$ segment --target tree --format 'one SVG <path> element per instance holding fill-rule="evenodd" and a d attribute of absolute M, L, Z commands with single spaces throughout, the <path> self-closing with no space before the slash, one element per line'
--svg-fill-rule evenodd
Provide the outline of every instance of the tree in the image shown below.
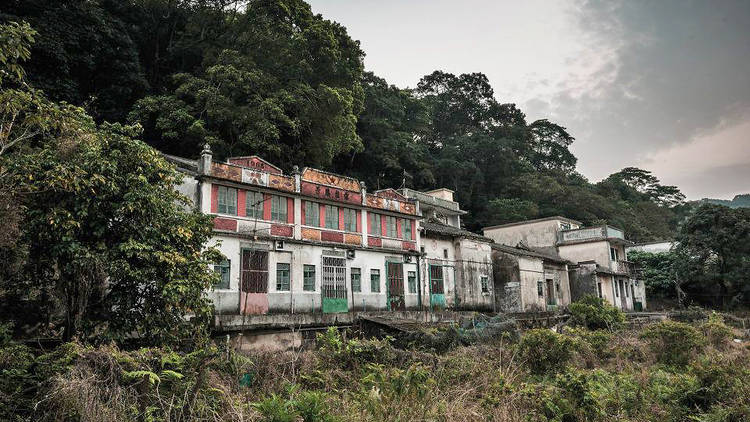
<path fill-rule="evenodd" d="M 676 255 L 672 252 L 664 252 L 656 253 L 641 251 L 628 252 L 628 260 L 634 262 L 641 271 L 642 277 L 649 295 L 676 298 L 675 286 L 676 280 Z"/>
<path fill-rule="evenodd" d="M 750 297 L 750 234 L 750 209 L 744 208 L 732 209 L 721 205 L 705 204 L 697 208 L 680 229 L 677 239 L 679 243 L 676 248 L 678 277 L 681 286 L 694 300 L 706 302 L 713 298 L 718 298 L 718 302 L 725 308 L 747 302 Z"/>
<path fill-rule="evenodd" d="M 529 127 L 532 141 L 530 159 L 531 162 L 537 170 L 560 170 L 564 172 L 570 172 L 574 170 L 577 160 L 568 148 L 574 140 L 564 127 L 548 121 L 547 119 L 541 119 L 532 123 Z"/>
<path fill-rule="evenodd" d="M 490 201 L 487 207 L 488 219 L 488 224 L 503 224 L 511 222 L 522 221 L 532 219 L 538 216 L 539 210 L 538 206 L 533 202 L 516 198 L 498 198 Z"/>

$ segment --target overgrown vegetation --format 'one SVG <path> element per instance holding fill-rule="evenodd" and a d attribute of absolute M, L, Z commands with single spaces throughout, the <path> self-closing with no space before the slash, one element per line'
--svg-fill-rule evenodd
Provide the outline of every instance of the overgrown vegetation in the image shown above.
<path fill-rule="evenodd" d="M 682 323 L 668 321 L 648 326 L 643 330 L 593 331 L 583 328 L 566 329 L 561 335 L 545 329 L 527 331 L 517 343 L 501 335 L 470 346 L 454 345 L 442 353 L 393 347 L 392 341 L 346 338 L 333 328 L 319 335 L 316 346 L 307 351 L 234 353 L 223 343 L 186 353 L 160 347 L 126 351 L 111 345 L 93 347 L 71 342 L 47 353 L 9 342 L 0 348 L 0 419 L 15 421 L 35 420 L 186 421 L 190 420 L 311 421 L 480 420 L 517 421 L 740 421 L 750 419 L 750 350 L 747 337 L 742 345 L 731 340 L 741 335 L 714 317 L 710 322 Z M 710 335 L 718 329 L 725 334 Z"/>

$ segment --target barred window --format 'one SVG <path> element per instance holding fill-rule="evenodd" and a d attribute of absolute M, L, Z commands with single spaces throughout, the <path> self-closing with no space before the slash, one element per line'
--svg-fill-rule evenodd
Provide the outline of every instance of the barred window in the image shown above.
<path fill-rule="evenodd" d="M 480 281 L 481 289 L 482 293 L 487 293 L 489 292 L 488 283 L 488 277 L 486 276 L 482 276 L 480 277 Z"/>
<path fill-rule="evenodd" d="M 232 215 L 237 215 L 237 190 L 234 188 L 219 186 L 218 189 L 218 205 L 217 207 L 218 213 Z"/>

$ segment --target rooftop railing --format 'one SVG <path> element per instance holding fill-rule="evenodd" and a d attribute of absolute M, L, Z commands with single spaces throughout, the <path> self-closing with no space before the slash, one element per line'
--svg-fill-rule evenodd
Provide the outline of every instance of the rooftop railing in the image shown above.
<path fill-rule="evenodd" d="M 457 212 L 460 211 L 459 204 L 456 202 L 450 201 L 432 196 L 421 192 L 406 188 L 402 190 L 404 196 L 410 198 L 414 198 L 422 203 L 440 207 Z"/>
<path fill-rule="evenodd" d="M 591 227 L 559 231 L 558 235 L 558 243 L 581 241 L 596 239 L 607 239 L 609 238 L 624 239 L 624 234 L 622 230 L 606 225 Z"/>

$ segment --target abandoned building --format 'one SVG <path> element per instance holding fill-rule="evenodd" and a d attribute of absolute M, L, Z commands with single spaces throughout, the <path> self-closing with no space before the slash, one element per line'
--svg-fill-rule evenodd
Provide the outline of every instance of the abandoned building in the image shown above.
<path fill-rule="evenodd" d="M 422 218 L 420 225 L 420 252 L 422 252 L 422 270 L 425 275 L 431 309 L 453 309 L 487 311 L 495 311 L 494 302 L 491 251 L 492 240 L 461 228 L 460 217 L 466 213 L 453 198 L 454 191 L 442 188 L 426 192 L 422 192 L 406 189 L 399 191 L 406 197 L 417 201 Z"/>
<path fill-rule="evenodd" d="M 641 310 L 646 308 L 645 285 L 637 279 L 634 265 L 627 260 L 625 247 L 632 243 L 625 240 L 623 230 L 606 225 L 590 227 L 582 227 L 582 223 L 571 219 L 557 216 L 484 228 L 484 235 L 500 244 L 535 250 L 567 261 L 570 300 L 574 301 L 587 294 L 596 295 L 622 310 Z M 550 295 L 544 291 L 547 280 L 541 276 L 536 281 L 539 295 Z M 525 286 L 521 286 L 521 291 L 532 289 L 533 282 L 527 280 Z M 497 280 L 500 285 L 515 280 L 505 275 L 505 279 Z"/>
<path fill-rule="evenodd" d="M 241 319 L 243 326 L 269 326 L 293 323 L 294 319 L 286 318 L 284 324 L 275 324 L 285 315 L 316 315 L 319 323 L 352 319 L 347 314 L 376 311 L 404 311 L 480 309 L 491 310 L 493 305 L 490 240 L 460 229 L 461 210 L 447 190 L 424 192 L 388 189 L 369 192 L 364 184 L 355 179 L 311 168 L 296 169 L 290 174 L 284 174 L 280 168 L 256 156 L 230 158 L 225 162 L 213 161 L 211 150 L 206 147 L 197 161 L 171 156 L 164 156 L 187 176 L 179 190 L 193 200 L 198 210 L 215 216 L 213 239 L 220 242 L 219 249 L 228 259 L 215 267 L 222 280 L 208 295 L 213 300 L 219 325 L 233 325 Z M 421 208 L 430 214 L 423 223 Z"/>
<path fill-rule="evenodd" d="M 493 243 L 492 248 L 492 253 L 495 287 L 496 308 L 504 312 L 530 312 L 553 311 L 560 307 L 565 307 L 571 303 L 571 295 L 568 274 L 568 261 L 560 257 L 554 252 L 531 248 L 520 244 L 516 247 Z"/>

